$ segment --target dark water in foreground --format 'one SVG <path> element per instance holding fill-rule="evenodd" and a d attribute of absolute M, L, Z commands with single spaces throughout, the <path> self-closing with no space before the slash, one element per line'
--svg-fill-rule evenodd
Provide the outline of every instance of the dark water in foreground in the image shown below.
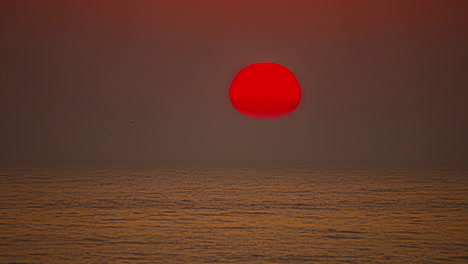
<path fill-rule="evenodd" d="M 468 170 L 462 168 L 421 165 L 343 165 L 282 162 L 202 162 L 160 163 L 128 164 L 9 165 L 0 167 L 0 263 L 285 263 L 468 263 Z"/>

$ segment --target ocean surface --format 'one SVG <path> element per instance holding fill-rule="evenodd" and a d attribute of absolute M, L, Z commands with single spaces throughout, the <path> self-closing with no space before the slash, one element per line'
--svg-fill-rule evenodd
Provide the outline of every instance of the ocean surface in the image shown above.
<path fill-rule="evenodd" d="M 279 263 L 468 263 L 468 168 L 435 164 L 363 164 L 295 162 L 204 162 L 47 163 L 7 164 L 0 166 L 0 263 Z"/>

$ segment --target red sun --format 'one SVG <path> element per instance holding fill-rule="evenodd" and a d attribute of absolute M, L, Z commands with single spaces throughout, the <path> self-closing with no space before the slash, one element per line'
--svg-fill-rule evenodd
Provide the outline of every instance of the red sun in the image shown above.
<path fill-rule="evenodd" d="M 232 82 L 229 92 L 231 102 L 235 109 L 242 114 L 248 117 L 256 119 L 274 119 L 286 116 L 293 112 L 299 104 L 301 99 L 301 88 L 294 74 L 285 67 L 279 64 L 273 63 L 256 63 L 248 66 L 241 70 L 236 76 Z"/>

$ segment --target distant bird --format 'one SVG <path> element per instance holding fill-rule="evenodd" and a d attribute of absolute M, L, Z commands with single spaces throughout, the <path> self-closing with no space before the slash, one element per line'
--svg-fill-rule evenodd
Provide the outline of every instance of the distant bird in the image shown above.
<path fill-rule="evenodd" d="M 125 127 L 121 127 L 116 129 L 114 129 L 114 132 L 110 132 L 108 135 L 110 136 L 114 135 L 118 132 L 122 131 L 121 130 L 126 128 L 127 127 L 128 129 L 128 125 L 125 125 Z M 136 123 L 135 121 L 131 121 L 129 122 L 131 125 L 135 125 Z"/>

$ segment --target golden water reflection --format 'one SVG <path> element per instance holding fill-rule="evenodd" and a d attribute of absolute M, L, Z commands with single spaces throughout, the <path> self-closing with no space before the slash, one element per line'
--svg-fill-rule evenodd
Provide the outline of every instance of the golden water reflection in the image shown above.
<path fill-rule="evenodd" d="M 235 166 L 217 163 L 204 165 L 142 166 L 127 168 L 53 166 L 26 170 L 18 167 L 5 167 L 1 184 L 0 239 L 1 263 L 199 263 L 203 262 L 290 263 L 312 262 L 435 263 L 447 261 L 463 263 L 467 260 L 468 239 L 467 174 L 465 170 L 443 170 L 431 168 L 341 168 L 291 165 L 287 166 L 265 163 L 255 166 Z"/>

